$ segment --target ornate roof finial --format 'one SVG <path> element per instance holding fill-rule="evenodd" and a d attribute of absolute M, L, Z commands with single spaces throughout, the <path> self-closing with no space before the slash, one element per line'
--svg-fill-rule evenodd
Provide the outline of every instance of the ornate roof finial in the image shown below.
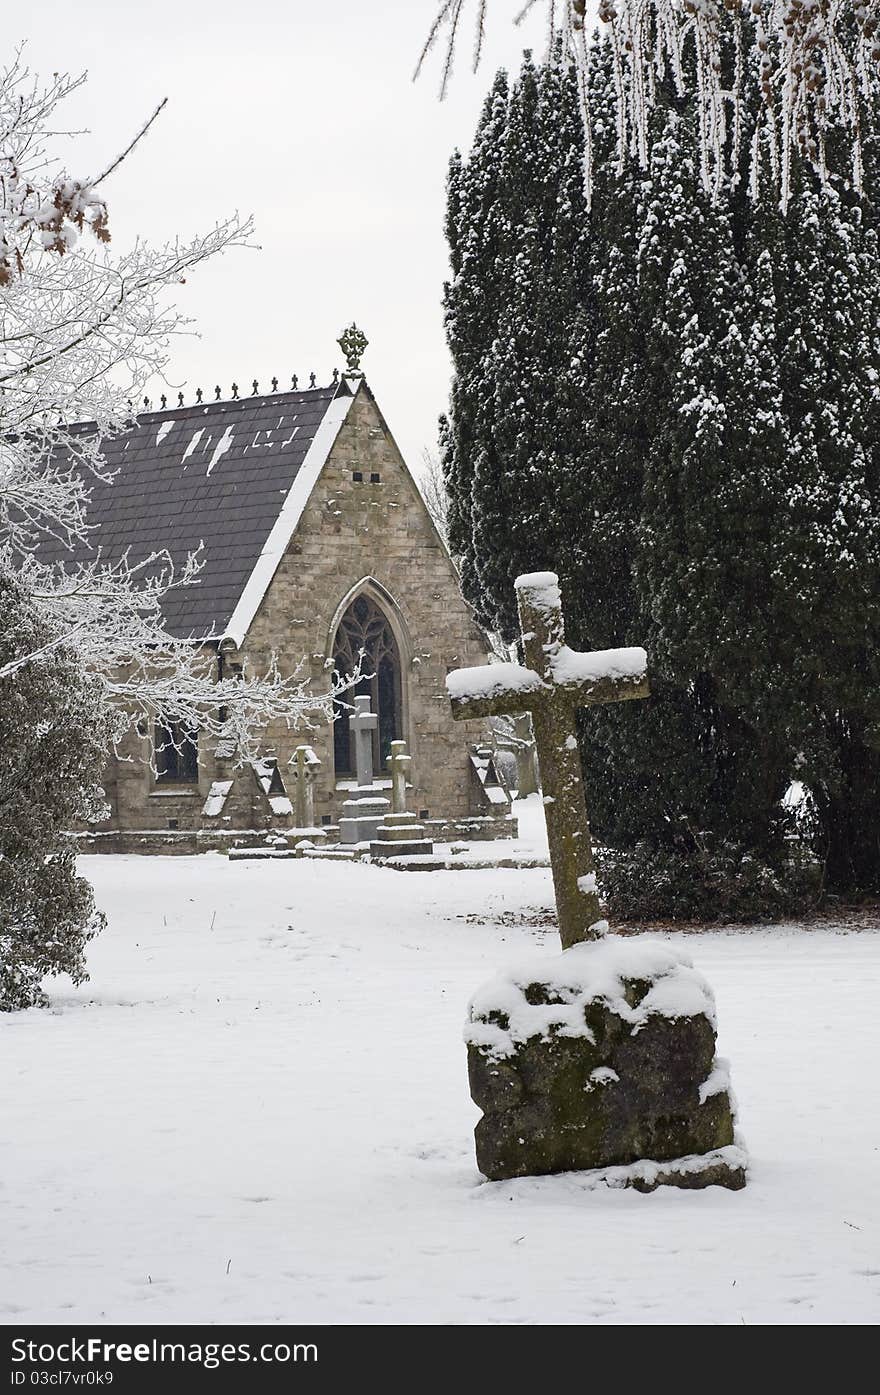
<path fill-rule="evenodd" d="M 298 375 L 294 374 L 292 377 L 292 388 L 295 392 L 298 388 Z"/>
<path fill-rule="evenodd" d="M 369 342 L 363 332 L 352 322 L 337 341 L 346 359 L 348 376 L 363 376 L 360 366 L 360 362 Z"/>
<path fill-rule="evenodd" d="M 182 391 L 178 393 L 178 406 L 182 408 L 184 405 L 184 395 Z"/>
<path fill-rule="evenodd" d="M 254 379 L 252 383 L 252 395 L 258 395 L 258 380 Z"/>
<path fill-rule="evenodd" d="M 316 375 L 313 371 L 310 374 L 310 388 L 315 388 L 316 384 Z"/>
<path fill-rule="evenodd" d="M 200 387 L 196 391 L 196 402 L 201 404 L 203 395 L 203 391 Z"/>
<path fill-rule="evenodd" d="M 221 388 L 219 385 L 215 385 L 215 400 L 219 401 L 221 396 Z"/>
<path fill-rule="evenodd" d="M 236 400 L 238 399 L 238 395 L 239 389 L 237 383 L 233 382 L 231 390 L 233 399 Z"/>
<path fill-rule="evenodd" d="M 278 378 L 274 376 L 271 380 L 272 388 L 272 392 L 275 393 L 278 387 Z"/>
<path fill-rule="evenodd" d="M 165 410 L 167 405 L 167 397 L 164 393 L 160 396 L 161 408 L 163 410 Z"/>
<path fill-rule="evenodd" d="M 337 385 L 339 377 L 339 370 L 334 367 L 333 372 L 332 381 L 333 385 Z"/>

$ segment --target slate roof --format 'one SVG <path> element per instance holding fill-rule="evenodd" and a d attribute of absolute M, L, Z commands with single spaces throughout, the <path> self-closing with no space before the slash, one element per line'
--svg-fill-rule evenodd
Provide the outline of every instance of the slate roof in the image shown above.
<path fill-rule="evenodd" d="M 93 559 L 100 549 L 103 560 L 116 561 L 127 551 L 133 564 L 159 549 L 167 549 L 177 566 L 203 542 L 204 565 L 196 585 L 170 591 L 163 609 L 168 630 L 177 637 L 202 639 L 223 635 L 332 400 L 352 394 L 343 378 L 340 385 L 143 413 L 133 428 L 105 443 L 103 453 L 115 477 L 109 485 L 89 479 L 91 498 L 86 517 L 92 529 L 85 545 L 77 542 L 72 550 L 59 541 L 47 538 L 39 547 L 39 560 L 70 565 Z M 76 432 L 94 431 L 94 423 L 80 423 L 71 429 Z"/>

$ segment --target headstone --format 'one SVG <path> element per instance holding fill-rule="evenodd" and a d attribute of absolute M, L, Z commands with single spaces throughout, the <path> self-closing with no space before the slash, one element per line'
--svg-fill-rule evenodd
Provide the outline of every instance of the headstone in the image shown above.
<path fill-rule="evenodd" d="M 717 1184 L 736 1190 L 745 1184 L 746 1156 L 737 1142 L 727 1066 L 716 1058 L 715 1012 L 711 989 L 679 947 L 643 938 L 608 936 L 501 974 L 474 994 L 465 1031 L 471 1096 L 483 1114 L 475 1130 L 478 1169 L 490 1180 L 575 1170 L 628 1169 L 617 1182 L 648 1189 L 648 1183 L 698 1187 Z"/>
<path fill-rule="evenodd" d="M 370 711 L 370 697 L 359 696 L 354 699 L 354 711 L 348 719 L 354 745 L 357 784 L 352 797 L 344 802 L 339 822 L 340 842 L 347 844 L 367 843 L 376 837 L 376 831 L 385 818 L 390 808 L 389 802 L 373 781 L 373 732 L 378 728 L 378 716 Z"/>
<path fill-rule="evenodd" d="M 530 714 L 526 713 L 508 716 L 493 723 L 493 738 L 497 761 L 502 772 L 507 786 L 516 791 L 516 799 L 523 799 L 538 792 L 537 769 Z M 503 764 L 498 759 L 499 754 L 503 755 Z"/>
<path fill-rule="evenodd" d="M 517 798 L 522 799 L 538 792 L 535 745 L 529 713 L 513 715 L 514 739 L 514 751 L 517 763 Z"/>
<path fill-rule="evenodd" d="M 643 648 L 578 653 L 566 647 L 558 579 L 552 572 L 519 576 L 516 583 L 525 665 L 505 663 L 451 672 L 446 680 L 454 717 L 462 719 L 530 713 L 534 727 L 563 955 L 527 971 L 498 978 L 479 991 L 471 1005 L 467 1036 L 471 1095 L 484 1114 L 475 1131 L 478 1167 L 491 1180 L 571 1170 L 614 1169 L 618 1185 L 743 1186 L 746 1157 L 735 1143 L 733 1110 L 726 1076 L 716 1060 L 714 1006 L 710 988 L 681 953 L 649 941 L 605 938 L 589 832 L 575 720 L 577 707 L 648 696 L 647 659 Z"/>
<path fill-rule="evenodd" d="M 406 810 L 406 783 L 412 762 L 405 740 L 392 741 L 390 753 L 387 763 L 391 775 L 392 787 L 392 811 L 377 828 L 376 835 L 370 845 L 371 857 L 378 859 L 403 856 L 428 855 L 433 854 L 433 843 L 427 838 L 425 827 L 419 823 L 415 815 Z"/>
<path fill-rule="evenodd" d="M 326 836 L 324 830 L 316 826 L 314 800 L 316 783 L 322 762 L 310 746 L 304 744 L 296 747 L 289 763 L 289 776 L 293 785 L 294 799 L 295 829 L 291 831 L 296 835 L 307 836 L 311 840 L 317 838 L 323 840 Z"/>

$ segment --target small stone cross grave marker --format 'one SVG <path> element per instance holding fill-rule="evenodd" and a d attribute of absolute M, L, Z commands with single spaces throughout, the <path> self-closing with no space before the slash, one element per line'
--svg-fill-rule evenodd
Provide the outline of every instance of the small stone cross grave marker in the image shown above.
<path fill-rule="evenodd" d="M 377 828 L 375 838 L 371 845 L 371 854 L 375 858 L 426 856 L 433 852 L 433 846 L 427 836 L 425 827 L 418 822 L 415 815 L 407 811 L 406 787 L 412 764 L 405 740 L 395 740 L 391 742 L 387 766 L 391 775 L 392 793 L 392 811 Z"/>
<path fill-rule="evenodd" d="M 294 785 L 295 797 L 294 801 L 296 828 L 315 831 L 314 790 L 321 761 L 309 745 L 298 745 L 289 763 L 291 779 Z"/>
<path fill-rule="evenodd" d="M 412 759 L 407 750 L 406 742 L 402 740 L 395 740 L 390 743 L 390 752 L 387 763 L 391 776 L 392 788 L 392 814 L 407 814 L 406 791 L 406 784 L 412 764 Z"/>
<path fill-rule="evenodd" d="M 356 786 L 351 798 L 345 801 L 339 825 L 341 842 L 347 844 L 366 842 L 376 837 L 377 830 L 388 812 L 389 801 L 382 796 L 374 783 L 373 762 L 373 734 L 378 726 L 378 715 L 370 711 L 370 697 L 363 695 L 354 698 L 354 712 L 347 718 L 355 747 Z"/>
<path fill-rule="evenodd" d="M 378 728 L 378 715 L 370 710 L 370 696 L 357 696 L 354 700 L 355 710 L 348 719 L 355 746 L 356 779 L 359 787 L 373 785 L 373 732 Z"/>
<path fill-rule="evenodd" d="M 647 656 L 641 647 L 582 653 L 565 646 L 563 611 L 557 575 L 548 572 L 522 575 L 515 582 L 526 665 L 502 663 L 455 670 L 446 679 L 454 718 L 463 720 L 501 715 L 531 714 L 541 776 L 560 935 L 564 948 L 600 936 L 605 928 L 599 904 L 574 714 L 579 707 L 648 697 Z"/>

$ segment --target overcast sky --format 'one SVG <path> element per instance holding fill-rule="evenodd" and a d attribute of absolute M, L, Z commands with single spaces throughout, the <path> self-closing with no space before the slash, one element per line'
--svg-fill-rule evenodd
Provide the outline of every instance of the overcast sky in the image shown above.
<path fill-rule="evenodd" d="M 177 298 L 202 337 L 175 343 L 171 377 L 187 390 L 261 382 L 316 372 L 321 384 L 343 360 L 334 340 L 353 317 L 371 340 L 363 366 L 409 464 L 418 470 L 423 448 L 436 442 L 436 417 L 446 404 L 450 370 L 443 334 L 441 296 L 448 265 L 442 229 L 446 164 L 455 145 L 469 145 L 483 97 L 498 64 L 517 65 L 525 45 L 544 52 L 544 20 L 540 13 L 516 30 L 510 21 L 515 0 L 495 0 L 486 55 L 476 79 L 470 73 L 471 30 L 464 34 L 450 97 L 438 103 L 440 53 L 415 85 L 410 77 L 437 0 L 158 0 L 129 9 L 117 0 L 77 0 L 77 4 L 16 10 L 31 67 L 40 72 L 89 70 L 89 83 L 69 102 L 69 122 L 91 130 L 68 151 L 71 173 L 93 173 L 124 145 L 163 96 L 169 104 L 147 139 L 106 185 L 114 244 L 121 249 L 138 233 L 152 241 L 194 234 L 233 210 L 254 214 L 260 251 L 235 251 L 192 276 Z"/>

